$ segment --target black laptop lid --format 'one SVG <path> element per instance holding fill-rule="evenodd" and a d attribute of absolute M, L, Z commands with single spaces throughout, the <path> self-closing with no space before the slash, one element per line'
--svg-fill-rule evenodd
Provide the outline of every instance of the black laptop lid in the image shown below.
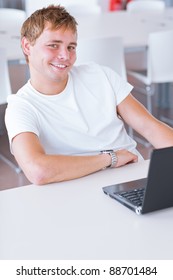
<path fill-rule="evenodd" d="M 151 158 L 147 185 L 144 200 L 142 209 L 142 213 L 145 213 L 173 206 L 173 147 L 169 147 L 167 148 L 157 149 L 153 150 L 153 153 Z"/>

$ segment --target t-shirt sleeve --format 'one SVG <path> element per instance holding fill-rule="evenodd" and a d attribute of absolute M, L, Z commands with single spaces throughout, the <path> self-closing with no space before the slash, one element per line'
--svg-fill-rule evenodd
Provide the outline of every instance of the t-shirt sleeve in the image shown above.
<path fill-rule="evenodd" d="M 38 122 L 37 115 L 36 111 L 35 111 L 34 107 L 25 100 L 22 100 L 19 96 L 15 95 L 11 95 L 8 99 L 8 103 L 5 116 L 5 121 L 9 139 L 10 145 L 11 148 L 11 142 L 14 137 L 19 134 L 25 132 L 31 132 L 39 136 Z"/>
<path fill-rule="evenodd" d="M 118 105 L 129 95 L 133 88 L 133 86 L 124 79 L 121 76 L 111 69 L 107 67 L 103 67 L 103 70 L 109 81 L 111 85 L 113 90 L 116 97 L 117 105 Z"/>

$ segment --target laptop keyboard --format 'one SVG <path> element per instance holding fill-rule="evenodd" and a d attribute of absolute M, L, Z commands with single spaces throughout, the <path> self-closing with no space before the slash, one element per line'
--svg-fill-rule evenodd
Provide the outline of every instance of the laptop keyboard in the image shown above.
<path fill-rule="evenodd" d="M 142 206 L 142 204 L 144 196 L 145 188 L 138 188 L 140 189 L 135 189 L 127 192 L 123 192 L 119 193 L 119 196 L 124 198 L 129 201 L 136 206 Z"/>

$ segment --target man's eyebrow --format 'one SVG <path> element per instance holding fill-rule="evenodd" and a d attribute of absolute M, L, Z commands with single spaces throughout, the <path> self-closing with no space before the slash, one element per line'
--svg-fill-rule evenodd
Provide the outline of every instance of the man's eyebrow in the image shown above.
<path fill-rule="evenodd" d="M 77 46 L 77 43 L 75 42 L 71 42 L 70 45 L 74 45 Z"/>
<path fill-rule="evenodd" d="M 63 41 L 61 40 L 51 40 L 50 43 L 63 43 Z M 75 42 L 70 42 L 69 45 L 72 45 L 77 46 L 77 43 Z"/>

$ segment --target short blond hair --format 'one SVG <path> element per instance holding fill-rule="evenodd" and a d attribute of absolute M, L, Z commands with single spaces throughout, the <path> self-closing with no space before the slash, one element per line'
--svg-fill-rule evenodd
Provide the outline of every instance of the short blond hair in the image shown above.
<path fill-rule="evenodd" d="M 49 5 L 48 7 L 37 10 L 29 17 L 26 20 L 23 24 L 21 30 L 21 40 L 25 37 L 30 43 L 30 44 L 34 45 L 37 39 L 42 33 L 47 23 L 51 23 L 50 24 L 52 30 L 56 29 L 60 29 L 62 27 L 66 29 L 70 29 L 75 33 L 77 33 L 77 23 L 74 17 L 69 14 L 64 7 L 63 7 L 59 5 L 55 6 L 56 5 Z M 28 56 L 24 53 L 25 58 L 27 63 L 29 62 L 28 60 Z"/>
<path fill-rule="evenodd" d="M 50 23 L 53 30 L 54 29 L 58 29 L 62 27 L 69 29 L 70 29 L 74 32 L 77 32 L 77 23 L 74 17 L 69 14 L 64 7 L 63 7 L 59 5 L 55 6 L 56 5 L 49 5 L 51 6 L 37 10 L 29 17 L 26 20 L 23 24 L 21 30 L 21 38 L 26 37 L 29 42 L 34 44 L 36 40 L 41 34 L 43 31 L 45 27 L 46 23 Z"/>

